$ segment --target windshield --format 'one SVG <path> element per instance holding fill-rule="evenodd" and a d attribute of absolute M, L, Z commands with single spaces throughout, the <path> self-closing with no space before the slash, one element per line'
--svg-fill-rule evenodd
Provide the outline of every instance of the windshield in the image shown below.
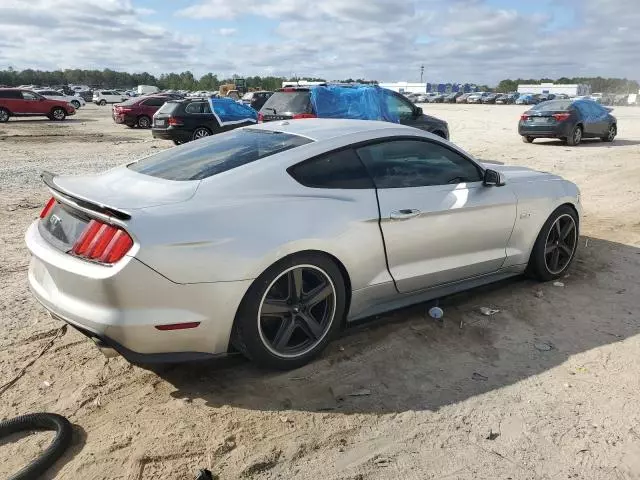
<path fill-rule="evenodd" d="M 572 102 L 571 100 L 550 100 L 552 101 L 547 101 L 539 104 L 533 107 L 532 110 L 537 111 L 566 111 L 571 106 Z"/>
<path fill-rule="evenodd" d="M 267 130 L 258 130 L 245 128 L 219 134 L 212 137 L 191 142 L 179 148 L 169 149 L 128 165 L 129 169 L 144 174 L 164 179 L 181 181 L 192 180 L 200 180 L 287 150 L 312 142 L 310 139 L 286 133 Z"/>
<path fill-rule="evenodd" d="M 288 113 L 312 113 L 312 110 L 309 91 L 301 90 L 303 91 L 297 90 L 296 91 L 284 92 L 275 92 L 266 102 L 260 111 L 266 114 L 275 114 L 273 115 Z"/>

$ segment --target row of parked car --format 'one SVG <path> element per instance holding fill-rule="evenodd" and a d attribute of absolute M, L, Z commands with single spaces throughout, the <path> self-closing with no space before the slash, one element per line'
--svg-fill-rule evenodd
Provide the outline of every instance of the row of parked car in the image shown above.
<path fill-rule="evenodd" d="M 503 93 L 481 92 L 469 92 L 433 93 L 418 94 L 412 93 L 404 95 L 414 103 L 458 103 L 481 104 L 519 104 L 532 105 L 557 98 L 564 99 L 570 98 L 566 95 L 542 94 L 521 94 L 517 92 Z"/>

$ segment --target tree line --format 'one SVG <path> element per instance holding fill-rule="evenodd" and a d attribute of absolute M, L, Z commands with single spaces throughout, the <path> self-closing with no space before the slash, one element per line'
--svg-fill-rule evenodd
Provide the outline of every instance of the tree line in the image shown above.
<path fill-rule="evenodd" d="M 208 73 L 198 78 L 189 71 L 178 73 L 166 73 L 156 76 L 146 72 L 138 73 L 119 72 L 110 69 L 96 70 L 71 69 L 52 71 L 47 71 L 28 69 L 20 71 L 11 68 L 0 70 L 0 86 L 38 85 L 45 86 L 56 86 L 72 84 L 91 86 L 97 88 L 119 88 L 123 89 L 135 87 L 139 85 L 154 85 L 162 89 L 185 90 L 196 91 L 200 90 L 209 91 L 218 90 L 220 85 L 235 82 L 240 76 L 234 75 L 230 78 L 219 78 L 216 74 Z M 244 78 L 246 89 L 257 89 L 274 90 L 281 87 L 283 81 L 305 80 L 310 81 L 327 81 L 320 78 L 291 78 L 272 76 L 250 76 Z"/>
<path fill-rule="evenodd" d="M 543 83 L 566 84 L 582 84 L 591 85 L 591 92 L 614 93 L 622 94 L 625 93 L 638 93 L 640 86 L 639 81 L 616 78 L 590 77 L 576 77 L 572 78 L 564 77 L 555 80 L 547 78 L 539 79 L 506 79 L 499 82 L 496 90 L 499 92 L 516 92 L 519 84 L 538 84 Z"/>

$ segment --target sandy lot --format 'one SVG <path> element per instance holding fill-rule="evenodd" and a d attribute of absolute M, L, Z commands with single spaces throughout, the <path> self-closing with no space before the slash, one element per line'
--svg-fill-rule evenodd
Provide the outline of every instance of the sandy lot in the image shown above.
<path fill-rule="evenodd" d="M 23 241 L 24 230 L 37 216 L 48 195 L 37 174 L 43 169 L 65 174 L 99 171 L 170 146 L 168 142 L 152 141 L 150 132 L 113 125 L 109 109 L 89 105 L 70 121 L 12 120 L 0 128 L 0 385 L 19 377 L 9 388 L 0 388 L 0 419 L 40 410 L 64 414 L 74 423 L 74 444 L 47 478 L 74 479 L 191 479 L 199 468 L 209 467 L 220 479 L 250 478 L 351 479 L 639 479 L 640 471 L 640 108 L 618 107 L 619 137 L 612 145 L 591 141 L 573 149 L 551 140 L 524 145 L 515 131 L 522 106 L 424 105 L 425 111 L 449 121 L 453 141 L 478 157 L 556 172 L 580 185 L 585 210 L 579 254 L 562 287 L 518 279 L 443 300 L 446 320 L 442 328 L 426 317 L 424 305 L 392 313 L 336 339 L 317 362 L 294 372 L 264 372 L 237 357 L 222 361 L 166 366 L 151 371 L 130 365 L 120 358 L 106 360 L 84 337 L 52 320 L 30 295 L 25 278 L 29 257 Z M 50 440 L 51 434 L 36 434 L 0 443 L 0 479 L 16 471 Z M 501 310 L 490 318 L 477 313 L 481 305 Z"/>

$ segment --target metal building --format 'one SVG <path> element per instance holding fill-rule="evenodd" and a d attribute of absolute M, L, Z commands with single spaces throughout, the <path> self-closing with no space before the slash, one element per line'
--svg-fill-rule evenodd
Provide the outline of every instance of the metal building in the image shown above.
<path fill-rule="evenodd" d="M 585 96 L 591 94 L 591 88 L 589 85 L 581 84 L 566 84 L 540 83 L 542 84 L 522 85 L 518 85 L 517 93 L 526 94 L 544 94 L 548 93 L 555 94 L 565 94 L 571 97 L 578 96 Z"/>

